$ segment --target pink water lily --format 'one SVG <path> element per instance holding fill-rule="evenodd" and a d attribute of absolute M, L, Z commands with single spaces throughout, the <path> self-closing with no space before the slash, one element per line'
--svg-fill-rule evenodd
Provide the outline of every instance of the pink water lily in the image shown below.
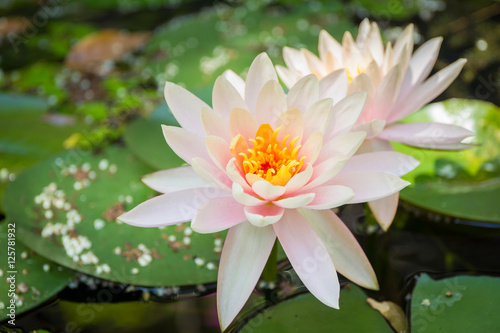
<path fill-rule="evenodd" d="M 217 301 L 220 323 L 223 330 L 232 322 L 249 297 L 259 279 L 277 237 L 298 275 L 311 293 L 328 306 L 338 308 L 339 288 L 337 271 L 361 286 L 374 289 L 378 288 L 374 272 L 362 249 L 345 225 L 330 209 L 345 204 L 374 200 L 396 193 L 409 183 L 400 179 L 403 162 L 414 168 L 419 162 L 408 156 L 394 152 L 375 153 L 353 156 L 365 138 L 364 131 L 350 132 L 363 108 L 366 92 L 355 93 L 333 104 L 332 99 L 319 99 L 320 84 L 314 74 L 302 78 L 285 95 L 269 57 L 264 53 L 258 56 L 251 65 L 245 82 L 233 72 L 227 72 L 216 80 L 213 90 L 213 109 L 185 89 L 172 83 L 167 83 L 165 89 L 166 102 L 182 127 L 162 126 L 167 144 L 189 165 L 161 171 L 145 176 L 142 181 L 162 194 L 142 203 L 119 218 L 122 222 L 141 227 L 157 227 L 191 221 L 191 226 L 196 232 L 209 233 L 229 229 L 222 252 L 218 274 Z"/>
<path fill-rule="evenodd" d="M 455 150 L 469 147 L 460 142 L 474 133 L 462 127 L 432 122 L 420 123 L 396 123 L 401 119 L 425 105 L 442 93 L 459 74 L 466 60 L 460 59 L 428 78 L 437 58 L 442 41 L 441 37 L 433 38 L 422 45 L 413 54 L 413 24 L 407 27 L 393 45 L 389 42 L 384 46 L 377 23 L 370 23 L 368 19 L 364 19 L 360 25 L 356 41 L 349 32 L 345 32 L 341 44 L 325 31 L 321 31 L 319 38 L 319 58 L 307 49 L 298 50 L 287 47 L 283 49 L 283 55 L 287 68 L 277 65 L 277 70 L 283 82 L 290 87 L 306 75 L 313 74 L 320 79 L 320 98 L 332 97 L 335 101 L 359 91 L 367 91 L 367 98 L 364 108 L 353 129 L 365 131 L 368 136 L 358 152 L 393 151 L 390 140 L 417 147 L 444 150 Z M 390 226 L 396 212 L 399 194 L 368 203 L 381 226 L 386 229 Z"/>

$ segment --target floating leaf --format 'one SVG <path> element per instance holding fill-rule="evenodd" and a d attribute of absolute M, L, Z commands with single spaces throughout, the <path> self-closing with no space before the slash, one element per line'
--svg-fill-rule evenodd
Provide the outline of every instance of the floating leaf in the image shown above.
<path fill-rule="evenodd" d="M 116 61 L 122 59 L 124 55 L 128 54 L 141 47 L 150 37 L 150 32 L 141 32 L 129 33 L 114 29 L 107 29 L 99 32 L 93 33 L 85 37 L 75 44 L 66 58 L 66 66 L 70 68 L 98 74 L 106 73 L 109 70 L 104 65 L 106 61 Z"/>
<path fill-rule="evenodd" d="M 443 102 L 431 104 L 420 111 L 406 118 L 406 122 L 419 122 L 434 121 L 462 126 L 476 133 L 474 142 L 479 145 L 462 151 L 434 151 L 414 148 L 395 143 L 396 150 L 418 158 L 421 163 L 416 169 L 404 177 L 413 184 L 401 192 L 401 198 L 417 206 L 443 214 L 465 219 L 500 223 L 500 207 L 497 203 L 500 196 L 500 109 L 494 105 L 483 101 L 455 99 L 451 99 Z"/>
<path fill-rule="evenodd" d="M 7 217 L 18 224 L 18 239 L 38 253 L 64 266 L 108 280 L 147 286 L 164 286 L 188 285 L 212 282 L 216 280 L 219 256 L 225 233 L 203 235 L 192 232 L 188 223 L 162 228 L 139 228 L 116 222 L 116 217 L 152 196 L 154 192 L 140 182 L 140 177 L 153 171 L 128 151 L 115 147 L 111 147 L 99 155 L 78 151 L 68 151 L 57 158 L 44 161 L 22 174 L 8 187 L 4 201 Z M 200 191 L 199 196 L 211 195 Z M 200 199 L 194 195 L 193 200 Z"/>
<path fill-rule="evenodd" d="M 0 94 L 0 103 L 2 107 L 0 111 L 0 200 L 7 183 L 15 178 L 16 174 L 38 161 L 63 150 L 63 141 L 76 131 L 85 129 L 72 117 L 61 115 L 47 115 L 48 104 L 44 101 L 37 98 L 26 96 L 16 96 L 4 94 Z"/>
<path fill-rule="evenodd" d="M 266 310 L 262 313 L 258 313 L 248 321 L 249 322 L 238 331 L 286 333 L 293 332 L 338 332 L 347 333 L 351 332 L 355 333 L 364 332 L 393 332 L 382 316 L 375 310 L 370 307 L 366 301 L 367 297 L 360 288 L 350 284 L 349 287 L 341 289 L 340 298 L 340 310 L 333 309 L 325 305 L 316 299 L 313 295 L 308 293 L 294 297 Z"/>
<path fill-rule="evenodd" d="M 0 271 L 0 322 L 7 318 L 11 319 L 8 315 L 10 311 L 11 300 L 14 300 L 16 316 L 39 305 L 52 297 L 66 286 L 70 280 L 74 277 L 73 273 L 42 257 L 32 251 L 22 244 L 16 239 L 18 227 L 18 225 L 7 221 L 0 222 L 0 259 L 2 263 Z M 12 285 L 9 279 L 13 274 L 15 278 Z M 14 262 L 10 259 L 15 256 Z M 14 240 L 14 244 L 8 242 Z"/>
<path fill-rule="evenodd" d="M 146 302 L 90 303 L 77 303 L 62 301 L 58 303 L 58 308 L 65 321 L 73 324 L 85 332 L 101 333 L 118 332 L 220 332 L 218 322 L 211 314 L 216 312 L 216 299 L 215 295 L 209 297 L 185 299 L 181 301 L 166 303 Z M 104 290 L 98 295 L 102 295 L 102 300 L 112 300 L 114 294 L 108 290 Z"/>
<path fill-rule="evenodd" d="M 168 24 L 153 37 L 146 47 L 149 68 L 158 81 L 171 81 L 184 84 L 190 88 L 204 86 L 214 82 L 217 76 L 229 68 L 239 74 L 244 74 L 255 57 L 264 50 L 274 59 L 281 59 L 281 51 L 283 46 L 306 47 L 316 52 L 320 27 L 324 27 L 340 40 L 345 30 L 353 30 L 354 26 L 344 14 L 344 6 L 336 2 L 327 3 L 318 3 L 317 7 L 304 4 L 289 7 L 285 10 L 260 8 L 259 5 L 242 5 L 237 8 L 221 5 L 215 10 L 209 10 L 197 15 L 173 21 Z"/>
<path fill-rule="evenodd" d="M 456 333 L 483 332 L 500 332 L 500 321 L 498 317 L 500 310 L 500 298 L 496 296 L 500 294 L 500 278 L 481 276 L 457 276 L 440 280 L 433 280 L 427 274 L 423 274 L 419 278 L 413 292 L 411 304 L 411 333 L 452 332 Z"/>

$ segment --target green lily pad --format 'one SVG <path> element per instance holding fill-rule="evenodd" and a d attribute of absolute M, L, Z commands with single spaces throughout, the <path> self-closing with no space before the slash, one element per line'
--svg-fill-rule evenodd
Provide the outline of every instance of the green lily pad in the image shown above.
<path fill-rule="evenodd" d="M 333 309 L 325 305 L 318 300 L 311 294 L 304 294 L 294 297 L 266 310 L 250 319 L 246 325 L 241 328 L 240 332 L 273 332 L 277 333 L 281 332 L 285 333 L 294 332 L 338 332 L 347 333 L 351 332 L 355 333 L 364 332 L 393 332 L 393 331 L 382 316 L 367 303 L 367 297 L 361 289 L 353 285 L 349 285 L 349 287 L 341 289 L 340 298 L 340 310 Z"/>
<path fill-rule="evenodd" d="M 0 94 L 0 103 L 2 107 L 0 111 L 0 200 L 7 183 L 15 179 L 16 174 L 40 160 L 64 150 L 63 143 L 71 134 L 85 128 L 74 117 L 58 115 L 51 115 L 47 113 L 48 105 L 44 100 L 28 96 L 23 96 Z"/>
<path fill-rule="evenodd" d="M 418 280 L 413 292 L 411 304 L 411 332 L 417 333 L 448 332 L 462 333 L 477 332 L 500 332 L 500 322 L 498 315 L 500 308 L 500 298 L 496 296 L 500 294 L 500 278 L 481 276 L 459 276 L 438 280 L 434 280 L 424 273 Z"/>
<path fill-rule="evenodd" d="M 443 102 L 431 104 L 414 114 L 405 118 L 405 122 L 421 122 L 432 121 L 452 124 L 462 126 L 477 133 L 472 142 L 479 145 L 460 151 L 436 151 L 413 148 L 402 144 L 394 143 L 395 149 L 418 159 L 421 163 L 416 169 L 403 177 L 413 184 L 401 191 L 401 198 L 416 206 L 443 214 L 464 219 L 500 223 L 500 207 L 497 203 L 500 196 L 500 108 L 490 103 L 476 100 L 451 99 Z"/>
<path fill-rule="evenodd" d="M 0 271 L 0 321 L 13 318 L 7 316 L 10 314 L 11 300 L 14 300 L 16 316 L 39 305 L 52 297 L 65 287 L 74 276 L 73 273 L 46 259 L 33 252 L 17 240 L 17 232 L 19 225 L 11 222 L 3 221 L 0 225 L 0 247 L 3 249 L 0 252 L 0 259 L 2 263 Z M 12 276 L 16 278 L 13 280 L 8 279 Z M 15 286 L 10 285 L 11 281 L 14 282 Z M 15 257 L 15 261 L 10 259 Z"/>
<path fill-rule="evenodd" d="M 212 316 L 208 316 L 207 313 L 215 313 L 216 309 L 215 295 L 207 297 L 186 299 L 181 301 L 167 303 L 145 302 L 126 302 L 108 303 L 104 302 L 94 303 L 78 303 L 63 301 L 58 303 L 58 311 L 67 323 L 73 323 L 78 328 L 85 332 L 101 333 L 116 332 L 185 332 L 189 331 L 210 332 L 220 332 L 217 320 Z M 114 295 L 110 292 L 102 292 L 102 299 L 112 299 Z M 193 322 L 195 326 L 189 324 Z"/>
<path fill-rule="evenodd" d="M 153 171 L 127 150 L 116 147 L 111 147 L 100 154 L 94 155 L 81 151 L 68 151 L 58 157 L 44 161 L 23 173 L 7 188 L 4 203 L 7 217 L 17 224 L 17 238 L 38 253 L 62 265 L 87 274 L 114 281 L 147 286 L 171 286 L 201 284 L 215 281 L 224 233 L 204 235 L 191 232 L 188 223 L 162 228 L 141 228 L 118 223 L 116 217 L 154 195 L 153 191 L 140 182 L 140 177 Z"/>
<path fill-rule="evenodd" d="M 154 36 L 147 46 L 145 52 L 148 58 L 149 68 L 159 82 L 168 81 L 183 83 L 189 88 L 205 86 L 215 81 L 216 77 L 229 68 L 239 74 L 244 74 L 255 57 L 262 52 L 267 52 L 273 60 L 281 59 L 282 46 L 305 47 L 311 50 L 317 51 L 319 31 L 324 28 L 340 39 L 345 30 L 355 30 L 355 26 L 350 22 L 342 4 L 335 2 L 317 2 L 315 6 L 300 4 L 286 8 L 266 8 L 256 3 L 246 3 L 235 8 L 230 6 L 220 5 L 214 10 L 208 10 L 200 14 L 177 19 L 170 22 Z"/>

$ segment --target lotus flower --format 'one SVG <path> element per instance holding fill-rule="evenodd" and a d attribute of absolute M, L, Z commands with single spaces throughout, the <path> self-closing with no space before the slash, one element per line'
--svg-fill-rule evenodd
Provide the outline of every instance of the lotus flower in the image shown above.
<path fill-rule="evenodd" d="M 436 60 L 442 40 L 441 36 L 425 42 L 412 56 L 413 46 L 413 25 L 409 25 L 392 46 L 390 41 L 384 46 L 377 24 L 366 19 L 361 22 L 356 42 L 348 31 L 344 33 L 342 45 L 325 31 L 321 31 L 319 38 L 319 58 L 307 49 L 297 50 L 286 46 L 283 50 L 283 57 L 288 68 L 277 66 L 277 71 L 286 86 L 291 87 L 302 77 L 313 73 L 320 81 L 320 98 L 330 97 L 337 101 L 345 96 L 360 91 L 367 91 L 367 98 L 364 108 L 353 129 L 366 131 L 368 136 L 358 152 L 393 151 L 390 141 L 397 141 L 408 145 L 425 148 L 445 150 L 455 150 L 469 147 L 459 142 L 473 134 L 470 130 L 457 126 L 432 122 L 420 123 L 398 123 L 396 122 L 430 102 L 444 91 L 458 75 L 465 63 L 466 59 L 460 59 L 428 78 Z M 399 194 L 397 193 L 392 196 L 368 203 L 380 225 L 386 230 L 390 225 L 396 212 Z"/>
<path fill-rule="evenodd" d="M 141 227 L 157 227 L 189 221 L 196 232 L 209 233 L 229 229 L 221 256 L 218 275 L 217 300 L 220 324 L 223 330 L 230 324 L 248 299 L 260 276 L 277 237 L 299 276 L 311 293 L 328 306 L 338 308 L 339 288 L 336 270 L 364 288 L 378 289 L 375 274 L 357 241 L 344 224 L 330 209 L 347 203 L 364 202 L 396 193 L 409 183 L 400 179 L 402 160 L 414 167 L 418 164 L 413 158 L 396 152 L 374 153 L 352 157 L 365 138 L 365 132 L 350 132 L 363 107 L 366 92 L 355 93 L 333 105 L 332 99 L 319 99 L 319 83 L 314 75 L 307 76 L 297 82 L 286 95 L 280 85 L 272 63 L 264 52 L 256 58 L 249 69 L 246 82 L 233 72 L 227 72 L 216 80 L 213 90 L 213 109 L 186 90 L 172 83 L 167 83 L 165 89 L 166 101 L 181 127 L 162 126 L 167 144 L 189 165 L 145 175 L 143 182 L 163 194 L 140 204 L 119 218 L 122 222 Z"/>

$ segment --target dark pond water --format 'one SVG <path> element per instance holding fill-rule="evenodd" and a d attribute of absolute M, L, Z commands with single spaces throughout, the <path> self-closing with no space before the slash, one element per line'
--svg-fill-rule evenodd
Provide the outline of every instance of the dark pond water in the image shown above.
<path fill-rule="evenodd" d="M 409 297 L 419 273 L 426 272 L 436 279 L 460 274 L 500 276 L 500 224 L 462 220 L 426 211 L 401 201 L 396 220 L 388 232 L 381 231 L 365 214 L 363 205 L 348 206 L 342 209 L 341 216 L 359 240 L 375 270 L 380 283 L 380 291 L 365 291 L 376 299 L 394 301 L 409 313 Z M 78 281 L 72 283 L 50 301 L 18 317 L 16 326 L 22 331 L 43 329 L 56 332 L 219 332 L 213 284 L 175 288 L 144 288 L 107 282 L 82 275 Z M 393 14 L 388 3 L 381 7 L 365 1 L 355 2 L 343 1 L 349 19 L 356 26 L 366 14 L 385 28 L 403 26 L 410 22 L 415 23 L 423 41 L 441 34 L 445 39 L 436 68 L 440 68 L 460 57 L 467 57 L 469 62 L 457 81 L 439 99 L 454 97 L 481 99 L 500 104 L 500 57 L 500 4 L 486 1 L 421 1 L 415 10 L 406 8 L 407 0 Z M 108 28 L 125 28 L 131 31 L 146 30 L 150 31 L 171 20 L 187 14 L 195 14 L 221 5 L 235 7 L 242 5 L 236 1 L 219 2 L 213 1 L 180 1 L 167 5 L 161 1 L 148 1 L 140 5 L 128 0 L 121 5 L 111 1 L 106 5 L 90 5 L 79 7 L 77 12 L 71 5 L 60 7 L 67 11 L 61 13 L 55 21 L 85 23 L 101 29 Z M 7 75 L 38 63 L 62 62 L 64 57 L 52 50 L 37 50 L 30 44 L 23 45 L 25 51 L 20 56 L 4 41 L 0 48 L 2 75 Z M 5 16 L 34 16 L 40 8 L 35 2 L 19 1 L 7 1 L 2 10 Z M 294 5 L 294 1 L 275 1 L 264 10 L 288 10 Z M 37 33 L 50 38 L 37 43 L 52 43 L 50 37 L 59 38 L 62 32 L 41 27 Z M 10 81 L 0 81 L 1 90 L 9 91 L 16 86 Z M 252 297 L 257 300 L 266 292 L 261 290 Z M 282 287 L 298 282 L 283 280 Z M 282 270 L 291 269 L 286 263 L 282 263 Z M 300 286 L 293 286 L 293 290 L 301 292 Z M 258 310 L 248 307 L 246 313 Z M 359 3 L 366 4 L 364 10 Z"/>

